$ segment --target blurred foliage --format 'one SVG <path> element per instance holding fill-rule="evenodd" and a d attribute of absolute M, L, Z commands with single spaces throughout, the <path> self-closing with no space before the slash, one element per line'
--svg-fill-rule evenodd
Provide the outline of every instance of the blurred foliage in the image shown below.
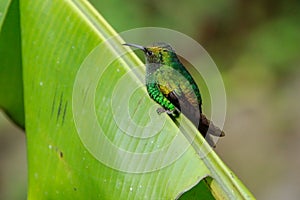
<path fill-rule="evenodd" d="M 271 68 L 274 73 L 287 71 L 296 67 L 291 62 L 297 60 L 299 46 L 300 44 L 300 28 L 299 23 L 300 15 L 299 11 L 300 7 L 300 2 L 295 0 L 282 1 L 258 0 L 251 1 L 235 0 L 226 1 L 214 0 L 208 2 L 203 0 L 171 1 L 159 1 L 135 0 L 123 1 L 119 0 L 107 1 L 91 0 L 92 3 L 114 27 L 118 31 L 122 31 L 137 27 L 150 26 L 159 26 L 176 30 L 184 33 L 199 41 L 205 48 L 220 64 L 220 69 L 227 69 L 232 67 L 235 60 L 243 54 L 248 54 L 255 57 L 256 62 L 263 62 L 266 66 Z M 291 65 L 286 66 L 287 62 Z"/>

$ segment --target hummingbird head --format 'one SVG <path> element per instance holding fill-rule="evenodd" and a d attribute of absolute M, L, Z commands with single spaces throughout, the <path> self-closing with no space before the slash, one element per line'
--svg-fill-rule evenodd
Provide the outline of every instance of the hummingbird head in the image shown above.
<path fill-rule="evenodd" d="M 172 48 L 169 44 L 161 42 L 151 45 L 153 46 L 146 47 L 134 44 L 122 44 L 124 45 L 134 47 L 139 49 L 143 51 L 145 55 L 146 59 L 146 62 L 152 64 L 159 64 L 166 65 L 173 61 L 171 60 L 177 59 L 177 56 Z"/>

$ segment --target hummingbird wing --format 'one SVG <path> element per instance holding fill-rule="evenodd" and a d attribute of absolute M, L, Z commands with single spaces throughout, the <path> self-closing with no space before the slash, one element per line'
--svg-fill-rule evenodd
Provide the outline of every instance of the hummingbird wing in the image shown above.
<path fill-rule="evenodd" d="M 201 105 L 200 105 L 196 94 L 192 85 L 190 84 L 188 79 L 181 74 L 179 70 L 174 69 L 174 68 L 167 65 L 163 65 L 156 71 L 154 75 L 156 84 L 161 93 L 179 110 L 185 115 L 196 125 L 200 122 L 199 121 L 201 110 Z"/>
<path fill-rule="evenodd" d="M 199 104 L 195 105 L 192 103 L 189 95 L 184 93 L 184 89 L 177 85 L 176 88 L 177 86 L 176 90 L 172 85 L 170 81 L 167 85 L 165 85 L 157 84 L 158 87 L 160 91 L 174 106 L 188 118 L 197 126 L 197 125 L 199 123 L 200 113 L 198 108 Z"/>
<path fill-rule="evenodd" d="M 171 92 L 166 96 L 169 101 L 174 104 L 177 109 L 181 111 L 180 102 L 179 103 L 179 98 L 175 91 L 174 90 Z"/>

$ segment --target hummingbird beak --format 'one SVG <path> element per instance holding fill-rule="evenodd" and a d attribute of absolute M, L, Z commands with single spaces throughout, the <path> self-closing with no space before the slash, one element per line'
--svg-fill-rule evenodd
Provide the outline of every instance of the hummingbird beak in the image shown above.
<path fill-rule="evenodd" d="M 131 47 L 134 47 L 143 51 L 145 52 L 148 50 L 143 46 L 134 44 L 126 43 L 124 44 L 123 45 Z"/>

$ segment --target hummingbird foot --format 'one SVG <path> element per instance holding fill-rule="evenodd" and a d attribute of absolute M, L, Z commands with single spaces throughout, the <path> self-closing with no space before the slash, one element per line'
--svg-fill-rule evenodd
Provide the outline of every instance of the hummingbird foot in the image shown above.
<path fill-rule="evenodd" d="M 172 111 L 167 110 L 162 107 L 161 107 L 156 110 L 159 115 L 163 113 L 172 114 Z"/>
<path fill-rule="evenodd" d="M 173 115 L 171 116 L 177 117 L 179 115 L 177 110 L 176 109 L 171 111 L 166 109 L 162 107 L 161 107 L 156 110 L 159 115 L 163 113 L 167 113 L 169 115 Z"/>

